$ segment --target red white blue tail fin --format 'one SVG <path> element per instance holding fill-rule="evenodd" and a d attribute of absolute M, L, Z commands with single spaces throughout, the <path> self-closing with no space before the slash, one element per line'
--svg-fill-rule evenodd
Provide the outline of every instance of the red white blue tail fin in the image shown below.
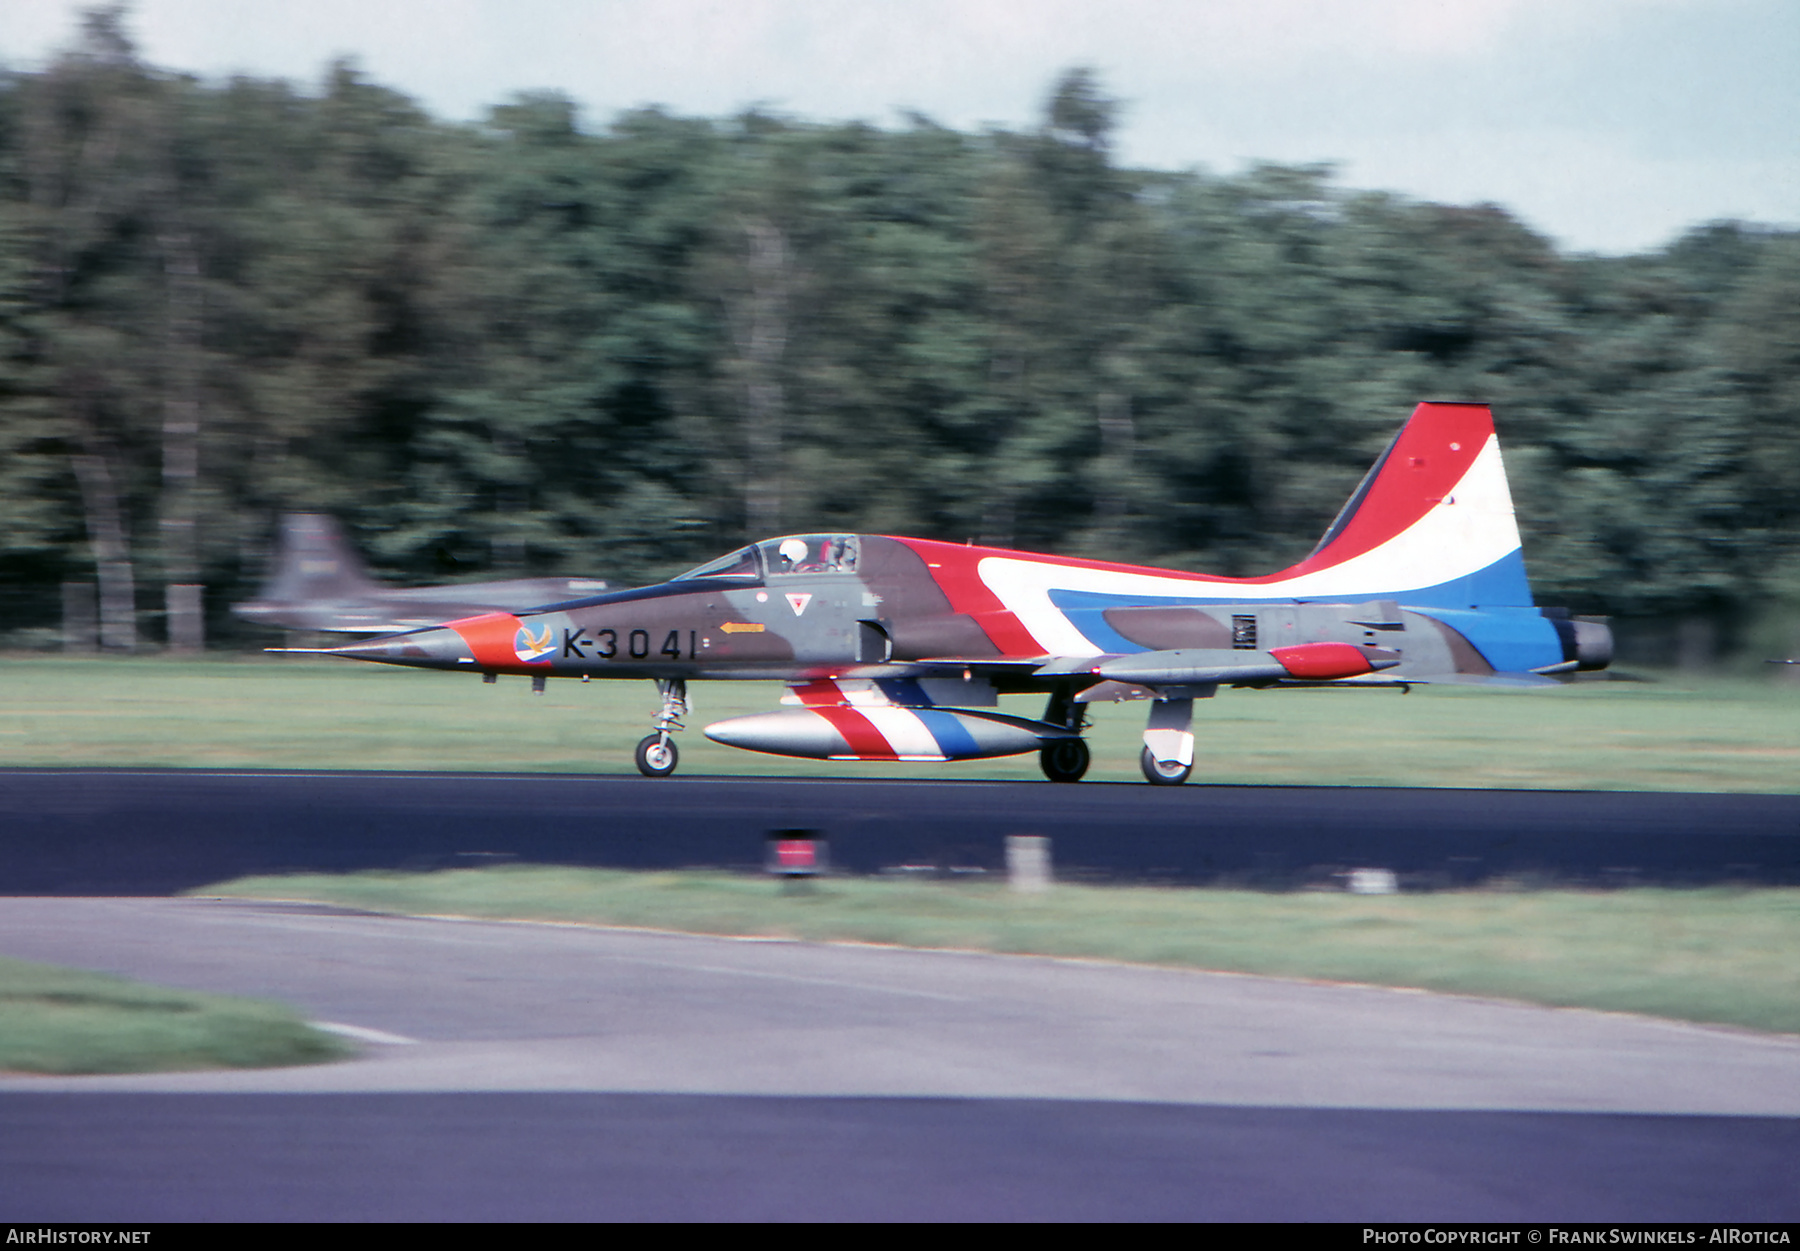
<path fill-rule="evenodd" d="M 1300 563 L 1265 581 L 1296 599 L 1388 597 L 1423 606 L 1451 608 L 1529 607 L 1532 603 L 1510 491 L 1490 412 L 1486 405 L 1422 402 L 1360 485 L 1312 554 Z"/>
<path fill-rule="evenodd" d="M 1102 621 L 1106 609 L 1127 606 L 1386 601 L 1429 610 L 1530 609 L 1533 604 L 1504 465 L 1487 405 L 1422 402 L 1309 556 L 1283 571 L 1258 577 L 1230 578 L 902 539 L 925 559 L 956 611 L 973 615 L 1007 655 L 1083 656 L 1124 647 Z"/>

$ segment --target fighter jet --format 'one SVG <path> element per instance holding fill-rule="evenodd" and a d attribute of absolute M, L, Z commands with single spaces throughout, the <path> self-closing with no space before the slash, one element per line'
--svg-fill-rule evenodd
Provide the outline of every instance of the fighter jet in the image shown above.
<path fill-rule="evenodd" d="M 384 586 L 374 581 L 332 517 L 323 514 L 290 513 L 283 516 L 274 569 L 255 599 L 234 605 L 232 611 L 250 621 L 288 629 L 341 633 L 383 634 L 444 623 L 491 611 L 523 611 L 605 591 L 606 581 L 588 578 L 544 578 L 399 588 Z"/>
<path fill-rule="evenodd" d="M 662 710 L 635 753 L 640 772 L 658 778 L 675 772 L 690 680 L 763 679 L 785 683 L 782 709 L 715 722 L 703 731 L 713 741 L 775 755 L 840 760 L 942 761 L 1038 752 L 1043 773 L 1054 782 L 1076 782 L 1088 769 L 1087 704 L 1141 698 L 1149 704 L 1140 765 L 1151 784 L 1182 784 L 1194 766 L 1193 706 L 1222 687 L 1391 686 L 1428 682 L 1534 686 L 1611 662 L 1612 636 L 1604 622 L 1534 605 L 1501 454 L 1486 404 L 1421 403 L 1308 557 L 1284 571 L 1260 577 L 1231 578 L 901 537 L 847 533 L 790 535 L 747 546 L 661 584 L 567 600 L 526 613 L 492 612 L 329 650 L 329 654 L 423 668 L 530 675 L 538 691 L 549 677 L 654 679 Z M 1048 697 L 1040 719 L 999 712 L 998 695 L 1028 691 Z"/>

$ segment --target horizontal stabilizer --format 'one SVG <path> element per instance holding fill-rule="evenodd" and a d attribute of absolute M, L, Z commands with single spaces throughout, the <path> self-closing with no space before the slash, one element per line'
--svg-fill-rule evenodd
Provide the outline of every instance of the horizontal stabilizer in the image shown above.
<path fill-rule="evenodd" d="M 1566 684 L 1556 679 L 1529 673 L 1507 673 L 1481 674 L 1459 673 L 1430 675 L 1406 679 L 1410 683 L 1425 685 L 1450 685 L 1492 688 L 1538 689 L 1559 687 Z"/>

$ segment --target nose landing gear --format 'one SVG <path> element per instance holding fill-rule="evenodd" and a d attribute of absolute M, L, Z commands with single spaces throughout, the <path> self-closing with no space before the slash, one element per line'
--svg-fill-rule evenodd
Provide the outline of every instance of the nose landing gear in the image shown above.
<path fill-rule="evenodd" d="M 678 763 L 679 755 L 675 742 L 665 733 L 654 733 L 647 736 L 638 743 L 635 754 L 636 763 L 640 772 L 647 777 L 666 777 L 674 772 Z"/>
<path fill-rule="evenodd" d="M 635 760 L 640 773 L 648 777 L 667 777 L 675 772 L 680 755 L 671 734 L 684 728 L 683 721 L 689 710 L 685 679 L 656 679 L 656 685 L 662 700 L 662 706 L 654 724 L 655 732 L 642 739 L 636 747 Z"/>

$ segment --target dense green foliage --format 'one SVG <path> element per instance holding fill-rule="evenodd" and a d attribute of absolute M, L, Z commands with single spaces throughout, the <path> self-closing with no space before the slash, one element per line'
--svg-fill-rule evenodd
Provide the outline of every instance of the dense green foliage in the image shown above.
<path fill-rule="evenodd" d="M 111 8 L 90 13 L 73 48 L 41 71 L 0 75 L 0 577 L 11 641 L 52 638 L 61 581 L 97 581 L 110 646 L 162 639 L 160 586 L 203 582 L 215 636 L 260 576 L 276 512 L 300 508 L 337 513 L 385 575 L 411 581 L 525 570 L 649 580 L 766 533 L 845 527 L 1147 561 L 1233 574 L 1266 572 L 1302 556 L 1417 399 L 1482 398 L 1497 406 L 1539 599 L 1597 612 L 1720 618 L 1799 593 L 1800 236 L 1734 223 L 1705 226 L 1651 256 L 1566 256 L 1494 206 L 1450 207 L 1337 187 L 1328 168 L 1264 166 L 1236 176 L 1132 170 L 1111 158 L 1112 103 L 1085 71 L 1064 76 L 1035 131 L 960 133 L 919 117 L 898 131 L 752 114 L 717 121 L 635 110 L 593 128 L 558 94 L 522 94 L 473 127 L 442 123 L 342 63 L 314 91 L 277 81 L 203 82 L 144 66 Z"/>

